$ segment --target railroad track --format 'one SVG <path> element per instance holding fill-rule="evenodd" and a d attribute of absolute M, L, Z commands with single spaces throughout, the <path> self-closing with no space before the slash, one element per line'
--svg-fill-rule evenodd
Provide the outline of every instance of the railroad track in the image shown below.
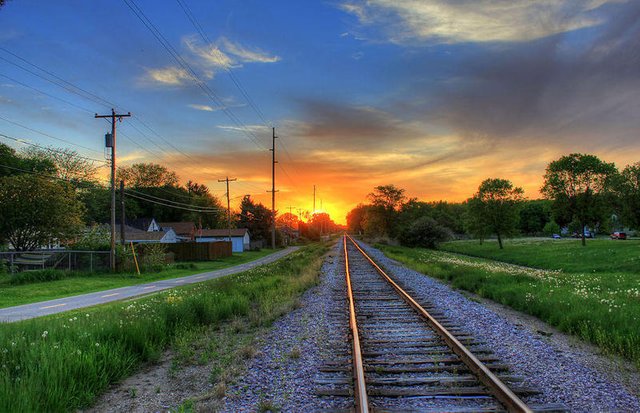
<path fill-rule="evenodd" d="M 351 237 L 345 235 L 343 252 L 346 290 L 348 299 L 351 348 L 347 357 L 337 355 L 323 367 L 324 377 L 318 382 L 317 395 L 337 397 L 353 397 L 353 407 L 357 412 L 380 411 L 530 412 L 535 411 L 567 411 L 560 405 L 529 406 L 520 399 L 540 392 L 520 385 L 522 378 L 510 375 L 507 366 L 501 363 L 482 342 L 477 340 L 427 303 L 411 297 L 412 290 L 402 288 L 373 261 Z M 348 359 L 350 366 L 344 366 Z"/>

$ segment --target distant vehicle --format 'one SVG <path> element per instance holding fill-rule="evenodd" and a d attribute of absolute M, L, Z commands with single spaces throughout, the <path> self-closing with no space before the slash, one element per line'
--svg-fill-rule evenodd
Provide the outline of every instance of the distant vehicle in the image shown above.
<path fill-rule="evenodd" d="M 585 238 L 595 238 L 595 233 L 588 230 L 585 230 L 584 233 Z M 579 232 L 574 232 L 572 236 L 575 238 L 582 238 L 582 234 Z"/>
<path fill-rule="evenodd" d="M 558 234 L 553 234 L 552 237 L 554 239 L 561 239 L 561 236 Z"/>
<path fill-rule="evenodd" d="M 627 236 L 625 232 L 614 232 L 610 235 L 611 239 L 617 240 L 615 239 L 622 240 L 626 240 L 627 238 Z"/>

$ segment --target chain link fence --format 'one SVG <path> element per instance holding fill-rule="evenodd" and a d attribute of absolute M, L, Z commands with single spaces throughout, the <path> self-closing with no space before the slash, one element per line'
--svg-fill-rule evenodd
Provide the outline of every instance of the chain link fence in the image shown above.
<path fill-rule="evenodd" d="M 0 265 L 10 273 L 14 273 L 27 270 L 42 269 L 56 269 L 74 271 L 82 271 L 89 272 L 109 270 L 109 251 L 82 251 L 60 250 L 38 250 L 40 251 L 6 252 L 0 252 Z"/>

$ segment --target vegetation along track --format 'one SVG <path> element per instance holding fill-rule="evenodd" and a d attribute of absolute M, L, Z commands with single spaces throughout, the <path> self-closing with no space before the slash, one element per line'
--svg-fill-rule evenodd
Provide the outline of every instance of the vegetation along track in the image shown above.
<path fill-rule="evenodd" d="M 325 373 L 335 373 L 319 380 L 318 395 L 354 397 L 354 407 L 358 412 L 408 410 L 415 411 L 451 411 L 462 412 L 481 411 L 485 412 L 502 411 L 524 412 L 541 411 L 564 411 L 564 407 L 555 405 L 529 406 L 520 398 L 539 392 L 519 385 L 523 378 L 509 375 L 508 368 L 499 361 L 484 344 L 457 327 L 454 320 L 449 320 L 422 300 L 418 301 L 410 296 L 411 291 L 403 288 L 395 282 L 364 252 L 352 238 L 344 236 L 344 256 L 352 345 L 352 353 L 343 359 L 350 358 L 351 366 L 345 367 L 345 361 L 338 356 L 322 368 Z"/>

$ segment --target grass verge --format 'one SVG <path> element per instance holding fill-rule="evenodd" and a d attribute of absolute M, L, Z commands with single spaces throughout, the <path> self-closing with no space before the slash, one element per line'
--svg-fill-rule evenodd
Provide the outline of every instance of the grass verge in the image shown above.
<path fill-rule="evenodd" d="M 245 317 L 254 325 L 267 325 L 292 307 L 296 297 L 316 282 L 323 255 L 328 249 L 327 245 L 316 244 L 305 247 L 278 261 L 240 274 L 167 291 L 145 298 L 16 323 L 0 325 L 0 411 L 67 411 L 88 406 L 111 384 L 129 375 L 143 362 L 157 360 L 164 349 L 194 331 L 200 331 L 205 326 L 214 326 L 236 317 Z"/>
<path fill-rule="evenodd" d="M 135 274 L 87 273 L 78 273 L 56 270 L 56 272 L 68 275 L 61 279 L 36 283 L 17 285 L 12 284 L 10 275 L 0 275 L 0 308 L 32 303 L 88 293 L 167 279 L 177 278 L 204 272 L 213 271 L 253 261 L 275 252 L 270 249 L 264 249 L 260 251 L 248 251 L 241 254 L 235 254 L 230 257 L 213 261 L 190 263 L 180 263 L 169 265 L 167 269 L 159 272 L 145 273 L 139 276 Z"/>
<path fill-rule="evenodd" d="M 628 240 L 624 241 L 605 239 L 587 240 L 587 247 L 581 246 L 580 240 L 572 239 L 561 240 L 524 238 L 526 239 L 513 239 L 504 241 L 504 249 L 500 250 L 496 241 L 492 240 L 485 241 L 481 244 L 477 241 L 455 241 L 441 244 L 438 249 L 442 250 L 538 268 L 554 270 L 560 270 L 571 273 L 611 273 L 615 272 L 640 274 L 640 240 Z"/>
<path fill-rule="evenodd" d="M 415 270 L 450 282 L 454 287 L 467 290 L 534 316 L 568 333 L 576 335 L 595 344 L 607 352 L 620 355 L 632 361 L 640 368 L 640 284 L 638 275 L 629 273 L 569 273 L 558 270 L 535 269 L 482 258 L 476 258 L 447 252 L 380 245 L 380 249 L 388 256 L 405 264 Z"/>

